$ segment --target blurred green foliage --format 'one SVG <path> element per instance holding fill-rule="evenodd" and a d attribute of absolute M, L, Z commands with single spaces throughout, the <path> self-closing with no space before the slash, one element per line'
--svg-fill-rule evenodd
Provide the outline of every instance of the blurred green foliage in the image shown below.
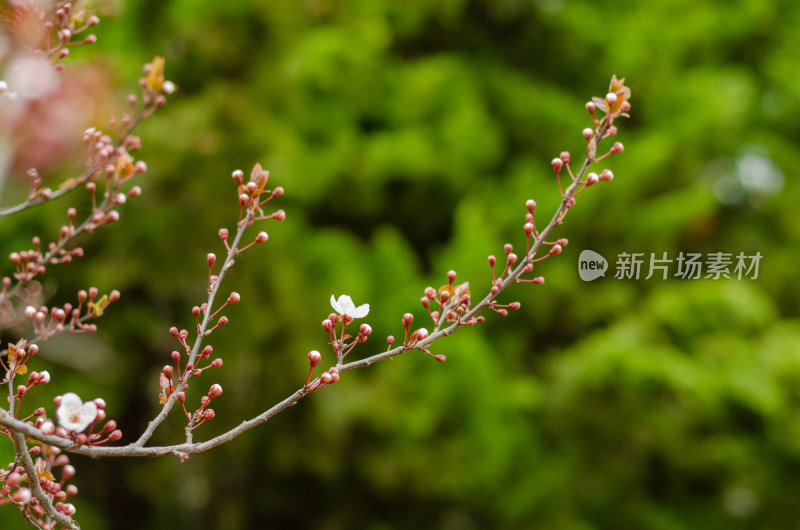
<path fill-rule="evenodd" d="M 227 311 L 232 322 L 211 337 L 226 365 L 192 386 L 220 382 L 226 391 L 215 403 L 217 418 L 199 429 L 195 437 L 215 436 L 288 395 L 305 381 L 307 350 L 327 347 L 320 323 L 330 311 L 328 297 L 345 293 L 371 305 L 372 338 L 352 355 L 377 353 L 386 334 L 402 335 L 401 315 L 409 310 L 425 321 L 418 300 L 426 285 L 441 285 L 452 267 L 477 296 L 488 288 L 487 254 L 500 254 L 506 240 L 521 248 L 525 199 L 537 199 L 539 223 L 545 223 L 559 200 L 549 160 L 565 149 L 580 156 L 587 98 L 604 94 L 612 72 L 632 87 L 632 119 L 619 122 L 625 153 L 607 161 L 617 177 L 582 194 L 557 236 L 571 239 L 563 254 L 540 265 L 545 286 L 519 285 L 503 298 L 521 300 L 522 310 L 446 339 L 432 349 L 449 357 L 444 366 L 415 353 L 353 373 L 227 445 L 179 464 L 176 459 L 90 461 L 76 457 L 79 518 L 87 528 L 317 528 L 777 529 L 796 528 L 800 510 L 800 326 L 798 310 L 800 123 L 800 3 L 784 0 L 753 2 L 513 0 L 311 0 L 303 1 L 119 0 L 99 3 L 106 11 L 95 50 L 76 49 L 74 61 L 103 61 L 114 71 L 121 98 L 134 87 L 142 64 L 158 54 L 167 57 L 167 76 L 180 87 L 168 105 L 140 128 L 148 167 L 143 197 L 126 205 L 119 223 L 84 239 L 87 258 L 54 271 L 49 283 L 61 303 L 86 286 L 121 289 L 124 298 L 103 316 L 97 336 L 54 339 L 41 352 L 54 377 L 44 394 L 75 390 L 85 397 L 104 396 L 128 440 L 134 439 L 157 408 L 157 373 L 176 346 L 166 329 L 193 326 L 189 309 L 204 300 L 207 251 L 223 252 L 216 231 L 235 222 L 238 208 L 230 172 L 260 162 L 288 192 L 280 200 L 287 222 L 267 226 L 271 241 L 241 257 L 226 288 L 240 292 L 243 302 Z M 620 252 L 762 252 L 758 280 L 615 280 L 613 257 Z M 10 253 L 36 233 L 54 235 L 66 207 L 62 201 L 3 222 L 2 251 Z M 611 261 L 607 278 L 584 284 L 577 276 L 577 256 L 587 247 Z M 178 417 L 155 441 L 166 443 L 180 440 Z M 0 510 L 3 528 L 23 527 L 14 510 Z"/>

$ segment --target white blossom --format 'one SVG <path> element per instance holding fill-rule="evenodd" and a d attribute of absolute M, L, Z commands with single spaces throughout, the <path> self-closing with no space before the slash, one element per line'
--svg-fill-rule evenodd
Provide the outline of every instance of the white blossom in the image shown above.
<path fill-rule="evenodd" d="M 336 300 L 334 295 L 331 295 L 331 304 L 334 310 L 343 315 L 353 319 L 365 317 L 369 311 L 369 304 L 363 304 L 357 307 L 354 304 L 350 296 L 346 295 L 342 295 Z"/>
<path fill-rule="evenodd" d="M 84 403 L 78 395 L 72 392 L 64 394 L 61 398 L 61 402 L 56 412 L 58 423 L 67 430 L 79 433 L 83 431 L 96 419 L 98 411 L 97 405 L 92 401 L 88 401 Z"/>

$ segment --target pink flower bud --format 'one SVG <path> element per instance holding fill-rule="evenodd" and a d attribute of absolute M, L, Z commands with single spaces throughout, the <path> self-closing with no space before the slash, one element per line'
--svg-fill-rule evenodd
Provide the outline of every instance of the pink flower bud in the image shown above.
<path fill-rule="evenodd" d="M 405 313 L 402 322 L 404 327 L 406 327 L 410 326 L 414 319 L 414 316 L 410 313 Z"/>
<path fill-rule="evenodd" d="M 222 326 L 227 324 L 228 322 L 228 318 L 224 315 L 220 317 L 218 321 L 218 326 Z"/>
<path fill-rule="evenodd" d="M 13 488 L 14 487 L 18 486 L 21 482 L 23 478 L 21 474 L 15 471 L 7 474 L 5 478 L 5 484 Z"/>
<path fill-rule="evenodd" d="M 103 427 L 102 431 L 100 431 L 104 433 L 106 432 L 110 432 L 116 429 L 117 425 L 115 420 L 109 420 Z"/>
<path fill-rule="evenodd" d="M 591 140 L 594 135 L 594 130 L 590 128 L 584 128 L 582 132 L 582 134 L 586 141 L 587 141 Z"/>
<path fill-rule="evenodd" d="M 327 384 L 331 382 L 332 378 L 331 374 L 329 372 L 325 372 L 320 375 L 320 382 L 323 384 Z"/>
<path fill-rule="evenodd" d="M 587 187 L 591 186 L 595 184 L 599 181 L 599 178 L 597 174 L 593 172 L 592 172 L 587 175 L 586 184 Z"/>
<path fill-rule="evenodd" d="M 611 92 L 606 95 L 605 100 L 608 104 L 609 106 L 613 106 L 616 102 L 618 98 L 617 97 L 616 93 Z"/>
<path fill-rule="evenodd" d="M 541 285 L 545 283 L 545 278 L 541 276 L 534 278 L 533 281 L 534 284 Z"/>
<path fill-rule="evenodd" d="M 534 231 L 534 225 L 531 223 L 525 223 L 523 227 L 524 233 L 529 237 L 533 235 Z"/>
<path fill-rule="evenodd" d="M 259 233 L 255 239 L 255 243 L 263 243 L 267 241 L 268 239 L 268 234 L 263 231 L 259 232 Z"/>
<path fill-rule="evenodd" d="M 513 252 L 513 247 L 510 243 L 506 243 L 504 246 L 504 251 L 507 256 Z"/>
<path fill-rule="evenodd" d="M 233 179 L 240 185 L 243 181 L 244 174 L 242 170 L 238 170 L 233 171 L 232 176 Z"/>
<path fill-rule="evenodd" d="M 223 364 L 223 360 L 220 358 L 216 358 L 210 365 L 211 367 L 216 368 L 221 367 Z"/>
<path fill-rule="evenodd" d="M 549 255 L 557 255 L 561 253 L 563 249 L 562 249 L 561 245 L 557 244 L 556 244 L 551 247 L 551 248 L 549 252 Z"/>
<path fill-rule="evenodd" d="M 118 429 L 116 429 L 110 433 L 108 437 L 107 436 L 108 441 L 116 441 L 122 438 L 122 431 Z M 77 490 L 74 492 L 77 493 Z"/>
<path fill-rule="evenodd" d="M 216 383 L 212 384 L 208 393 L 208 397 L 213 398 L 218 396 L 222 394 L 223 392 L 222 386 Z"/>
<path fill-rule="evenodd" d="M 281 209 L 277 211 L 271 216 L 271 217 L 276 220 L 280 221 L 284 221 L 286 217 L 285 211 Z"/>
<path fill-rule="evenodd" d="M 9 496 L 12 501 L 20 505 L 27 505 L 31 502 L 32 498 L 32 494 L 30 489 L 26 487 L 22 487 Z"/>
<path fill-rule="evenodd" d="M 212 409 L 206 409 L 202 417 L 206 420 L 210 420 L 214 418 L 215 416 L 215 411 Z"/>
<path fill-rule="evenodd" d="M 235 292 L 232 292 L 229 297 L 227 302 L 231 304 L 240 302 L 240 297 L 239 293 Z"/>
<path fill-rule="evenodd" d="M 534 200 L 530 199 L 526 201 L 526 209 L 532 214 L 536 213 L 535 212 L 536 207 L 536 203 Z"/>
<path fill-rule="evenodd" d="M 570 160 L 570 154 L 568 151 L 564 151 L 560 153 L 559 157 L 563 162 L 568 164 Z"/>
<path fill-rule="evenodd" d="M 428 299 L 433 300 L 436 298 L 436 290 L 432 287 L 428 287 L 427 286 L 424 292 L 425 295 Z"/>
<path fill-rule="evenodd" d="M 601 173 L 599 180 L 603 181 L 608 182 L 612 181 L 614 177 L 612 172 L 608 169 L 604 169 Z"/>
<path fill-rule="evenodd" d="M 219 235 L 220 239 L 224 241 L 228 239 L 229 235 L 229 233 L 228 229 L 224 228 L 223 228 L 219 230 Z"/>
<path fill-rule="evenodd" d="M 279 186 L 280 187 L 276 187 L 272 194 L 273 197 L 278 197 L 284 194 L 284 190 L 283 188 Z"/>
<path fill-rule="evenodd" d="M 340 375 L 338 369 L 334 367 L 331 367 L 328 372 L 331 376 L 331 383 L 335 383 L 339 381 L 340 379 Z"/>
<path fill-rule="evenodd" d="M 494 255 L 490 255 L 489 257 L 488 255 L 488 261 L 491 267 L 494 267 L 496 263 L 496 258 Z"/>
<path fill-rule="evenodd" d="M 61 476 L 62 480 L 67 480 L 70 478 L 75 475 L 75 470 L 74 466 L 70 465 L 66 465 L 62 468 L 62 472 Z"/>
<path fill-rule="evenodd" d="M 456 272 L 453 270 L 451 270 L 447 272 L 447 278 L 449 282 L 449 283 L 453 283 L 455 281 L 456 277 Z"/>
<path fill-rule="evenodd" d="M 367 324 L 361 324 L 359 334 L 363 336 L 369 336 L 372 332 L 372 327 Z"/>
<path fill-rule="evenodd" d="M 173 367 L 169 365 L 165 365 L 162 369 L 163 374 L 169 379 L 171 379 L 173 375 L 174 371 L 173 372 Z"/>
<path fill-rule="evenodd" d="M 446 356 L 441 354 L 436 354 L 438 355 L 433 355 L 433 358 L 437 360 L 438 362 L 442 363 L 446 362 Z"/>
<path fill-rule="evenodd" d="M 321 361 L 322 356 L 321 356 L 320 352 L 316 350 L 311 350 L 308 355 L 310 367 L 313 368 L 317 366 Z"/>
<path fill-rule="evenodd" d="M 563 166 L 563 162 L 561 158 L 555 158 L 551 160 L 551 165 L 556 173 L 558 174 Z"/>
<path fill-rule="evenodd" d="M 590 101 L 585 104 L 585 107 L 591 116 L 595 116 L 596 105 L 592 102 Z"/>

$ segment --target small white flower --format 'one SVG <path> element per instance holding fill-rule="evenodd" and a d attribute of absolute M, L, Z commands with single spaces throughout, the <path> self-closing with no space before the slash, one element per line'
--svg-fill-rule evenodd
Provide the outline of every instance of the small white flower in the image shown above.
<path fill-rule="evenodd" d="M 96 419 L 98 410 L 96 405 L 92 400 L 84 403 L 78 395 L 70 392 L 62 396 L 60 405 L 56 411 L 57 420 L 60 425 L 69 431 L 79 433 L 83 431 Z"/>
<path fill-rule="evenodd" d="M 337 301 L 334 295 L 331 295 L 331 304 L 334 310 L 343 315 L 353 319 L 365 317 L 369 311 L 369 304 L 363 304 L 357 307 L 354 304 L 350 296 L 346 295 L 341 295 Z"/>

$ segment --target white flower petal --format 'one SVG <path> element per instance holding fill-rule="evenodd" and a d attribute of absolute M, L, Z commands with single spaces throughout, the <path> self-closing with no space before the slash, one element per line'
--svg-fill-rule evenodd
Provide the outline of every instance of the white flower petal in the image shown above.
<path fill-rule="evenodd" d="M 341 309 L 335 297 L 332 293 L 331 297 L 330 302 L 333 309 L 337 312 L 341 314 Z"/>
<path fill-rule="evenodd" d="M 347 316 L 354 318 L 362 318 L 366 316 L 369 312 L 369 308 L 370 308 L 369 304 L 362 304 L 361 306 L 355 307 L 348 311 Z"/>

